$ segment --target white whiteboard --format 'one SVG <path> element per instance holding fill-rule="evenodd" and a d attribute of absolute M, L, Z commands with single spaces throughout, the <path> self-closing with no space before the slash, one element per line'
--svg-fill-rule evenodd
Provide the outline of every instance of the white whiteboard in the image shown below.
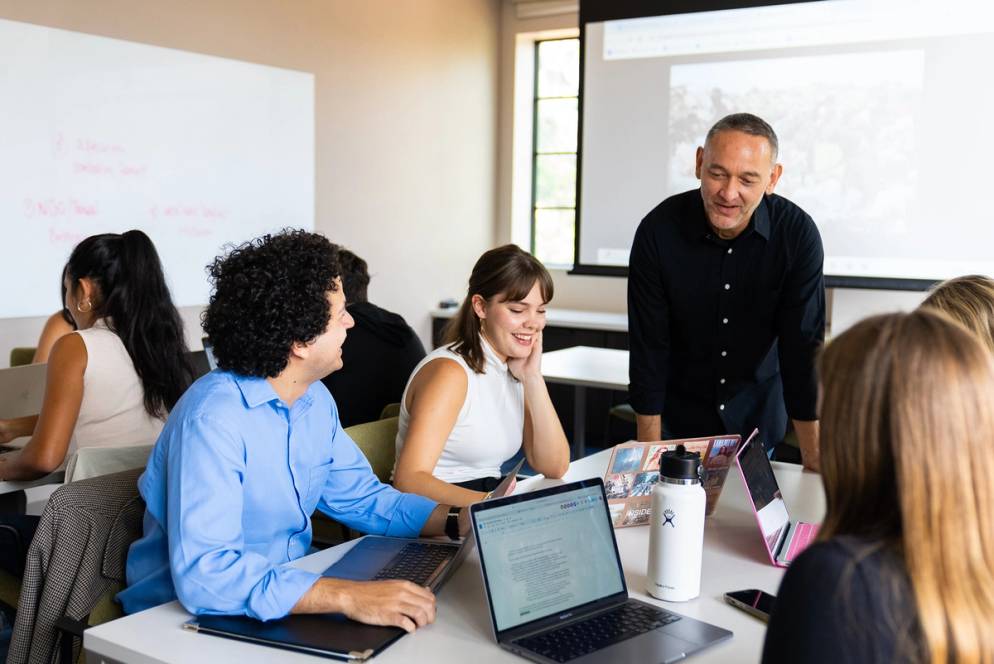
<path fill-rule="evenodd" d="M 242 241 L 285 226 L 314 229 L 314 75 L 310 74 L 15 22 L 0 20 L 0 230 L 2 241 L 0 317 L 42 316 L 57 309 L 61 270 L 73 246 L 87 235 L 141 228 L 153 239 L 162 259 L 176 305 L 205 304 L 208 293 L 205 267 L 225 243 Z"/>

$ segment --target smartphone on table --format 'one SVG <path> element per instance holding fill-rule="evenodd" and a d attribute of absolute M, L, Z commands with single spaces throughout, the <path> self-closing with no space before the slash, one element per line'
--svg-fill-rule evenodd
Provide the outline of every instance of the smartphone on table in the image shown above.
<path fill-rule="evenodd" d="M 758 589 L 747 589 L 738 591 L 729 592 L 724 595 L 726 602 L 756 617 L 765 622 L 768 622 L 774 606 L 776 597 Z"/>

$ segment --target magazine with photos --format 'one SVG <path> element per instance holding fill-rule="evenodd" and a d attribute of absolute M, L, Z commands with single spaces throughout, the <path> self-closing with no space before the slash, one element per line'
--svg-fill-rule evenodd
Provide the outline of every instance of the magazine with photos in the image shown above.
<path fill-rule="evenodd" d="M 631 441 L 615 446 L 604 480 L 610 514 L 615 527 L 647 525 L 651 514 L 651 497 L 654 486 L 658 480 L 660 457 L 664 451 L 671 450 L 682 444 L 689 452 L 697 452 L 701 455 L 703 470 L 703 487 L 706 493 L 706 517 L 713 513 L 729 470 L 742 438 L 738 434 L 653 442 L 641 442 Z"/>

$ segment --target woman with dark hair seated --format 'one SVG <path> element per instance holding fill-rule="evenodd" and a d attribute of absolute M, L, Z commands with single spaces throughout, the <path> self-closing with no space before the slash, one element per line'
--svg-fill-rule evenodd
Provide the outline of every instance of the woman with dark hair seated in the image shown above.
<path fill-rule="evenodd" d="M 423 495 L 444 503 L 465 506 L 482 499 L 499 481 L 501 464 L 522 449 L 532 469 L 549 477 L 560 478 L 569 467 L 569 446 L 540 371 L 546 306 L 554 294 L 551 276 L 537 259 L 513 244 L 486 251 L 473 267 L 466 299 L 447 328 L 444 346 L 432 352 L 414 369 L 401 402 L 394 483 L 398 489 Z"/>
<path fill-rule="evenodd" d="M 48 360 L 46 389 L 40 415 L 0 421 L 0 444 L 22 436 L 32 436 L 22 450 L 0 455 L 0 480 L 26 480 L 44 476 L 63 465 L 68 455 L 83 447 L 149 444 L 155 441 L 170 410 L 191 381 L 192 372 L 188 364 L 181 320 L 171 300 L 157 252 L 149 237 L 140 231 L 90 236 L 75 247 L 64 269 L 65 307 L 78 330 L 56 340 Z"/>
<path fill-rule="evenodd" d="M 763 662 L 994 662 L 994 455 L 990 452 L 994 433 L 994 360 L 974 335 L 944 315 L 923 309 L 913 313 L 878 316 L 861 322 L 827 345 L 821 360 L 821 470 L 828 509 L 816 542 L 794 561 L 782 580 L 766 639 Z"/>

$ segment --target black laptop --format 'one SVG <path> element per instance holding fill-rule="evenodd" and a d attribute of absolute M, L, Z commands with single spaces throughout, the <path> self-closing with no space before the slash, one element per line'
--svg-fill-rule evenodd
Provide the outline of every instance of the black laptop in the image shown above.
<path fill-rule="evenodd" d="M 262 622 L 243 616 L 200 616 L 184 624 L 183 629 L 311 654 L 349 661 L 361 661 L 377 655 L 407 632 L 399 628 L 366 625 L 337 614 L 293 615 L 274 621 Z M 404 579 L 429 588 L 435 593 L 446 582 L 472 548 L 473 538 L 468 536 L 457 542 L 429 539 L 415 539 L 368 535 L 361 539 L 340 559 L 323 572 L 323 576 L 355 580 Z M 513 490 L 523 459 L 505 477 L 492 493 L 491 500 L 504 496 Z"/>
<path fill-rule="evenodd" d="M 732 636 L 732 632 L 629 597 L 601 478 L 597 478 L 473 505 L 471 512 L 494 633 L 500 647 L 537 662 L 592 664 L 596 662 L 675 662 Z"/>

